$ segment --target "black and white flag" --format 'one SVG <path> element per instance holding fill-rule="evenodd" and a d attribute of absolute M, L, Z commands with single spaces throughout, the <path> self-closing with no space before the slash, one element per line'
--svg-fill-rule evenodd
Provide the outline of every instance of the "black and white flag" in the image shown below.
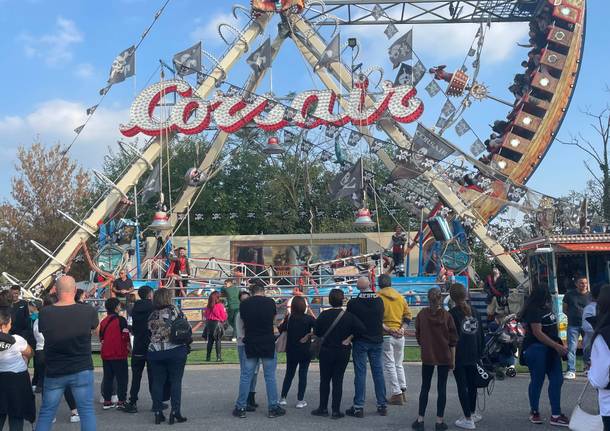
<path fill-rule="evenodd" d="M 452 114 L 456 112 L 456 109 L 449 99 L 447 99 L 441 110 L 441 114 L 445 117 L 448 117 L 452 115 Z"/>
<path fill-rule="evenodd" d="M 160 165 L 158 162 L 154 167 L 152 171 L 146 181 L 142 189 L 141 196 L 141 203 L 144 204 L 148 202 L 151 198 L 161 192 L 159 173 L 160 173 Z"/>
<path fill-rule="evenodd" d="M 178 76 L 185 76 L 190 74 L 199 73 L 202 71 L 202 55 L 201 42 L 198 43 L 187 49 L 177 53 L 173 57 L 173 64 Z"/>
<path fill-rule="evenodd" d="M 384 33 L 388 40 L 393 38 L 398 32 L 398 30 L 396 26 L 392 23 L 391 23 L 385 28 Z"/>
<path fill-rule="evenodd" d="M 83 125 L 85 124 L 81 125 L 74 129 L 74 131 L 77 135 L 80 134 L 83 129 L 84 129 L 85 125 Z"/>
<path fill-rule="evenodd" d="M 441 90 L 441 88 L 436 81 L 436 80 L 433 79 L 425 88 L 426 91 L 430 97 L 435 97 Z"/>
<path fill-rule="evenodd" d="M 396 77 L 394 82 L 394 86 L 403 85 L 412 85 L 412 81 L 413 69 L 409 64 L 402 63 Z"/>
<path fill-rule="evenodd" d="M 422 62 L 419 59 L 413 68 L 413 86 L 417 86 L 426 73 L 426 69 Z"/>
<path fill-rule="evenodd" d="M 89 116 L 93 114 L 96 110 L 98 106 L 97 104 L 92 106 L 86 109 L 86 115 Z"/>
<path fill-rule="evenodd" d="M 329 186 L 329 192 L 332 200 L 337 200 L 343 198 L 350 198 L 356 207 L 359 207 L 362 201 L 363 193 L 362 186 L 363 168 L 362 159 L 359 159 L 357 163 L 348 171 L 338 174 Z"/>
<path fill-rule="evenodd" d="M 468 53 L 468 56 L 472 57 L 475 56 L 476 52 L 476 49 L 472 48 L 471 47 Z"/>
<path fill-rule="evenodd" d="M 486 148 L 485 148 L 484 144 L 479 140 L 481 139 L 476 139 L 476 141 L 471 145 L 470 150 L 470 151 L 475 157 L 478 156 L 484 152 Z"/>
<path fill-rule="evenodd" d="M 113 61 L 110 72 L 108 82 L 110 84 L 114 84 L 122 82 L 127 78 L 135 75 L 135 46 L 132 46 L 121 52 Z"/>
<path fill-rule="evenodd" d="M 330 42 L 326 47 L 321 57 L 318 62 L 314 67 L 314 71 L 319 68 L 326 67 L 332 63 L 340 61 L 340 42 L 339 38 L 341 33 L 338 33 Z"/>
<path fill-rule="evenodd" d="M 442 129 L 446 127 L 448 123 L 448 119 L 441 117 L 439 117 L 435 125 L 436 128 Z"/>
<path fill-rule="evenodd" d="M 471 129 L 468 123 L 462 118 L 455 126 L 455 130 L 458 136 L 462 136 L 467 133 Z"/>
<path fill-rule="evenodd" d="M 353 147 L 357 146 L 361 139 L 361 135 L 362 136 L 359 132 L 353 131 L 351 131 L 350 135 L 349 135 L 347 143 L 348 145 Z"/>
<path fill-rule="evenodd" d="M 267 38 L 260 47 L 255 50 L 246 60 L 249 66 L 253 69 L 255 73 L 259 73 L 264 70 L 271 66 L 272 60 L 272 50 L 270 38 Z"/>
<path fill-rule="evenodd" d="M 419 123 L 412 141 L 412 150 L 411 157 L 405 161 L 401 159 L 396 159 L 396 167 L 391 175 L 393 179 L 410 179 L 415 178 L 428 169 L 433 162 L 437 162 L 443 160 L 454 152 L 453 148 L 440 136 L 425 127 Z"/>
<path fill-rule="evenodd" d="M 372 17 L 377 21 L 378 20 L 385 14 L 383 8 L 378 4 L 376 4 L 373 9 L 371 13 Z"/>
<path fill-rule="evenodd" d="M 102 96 L 106 95 L 109 92 L 111 85 L 107 85 L 107 86 L 99 90 L 99 95 Z"/>
<path fill-rule="evenodd" d="M 393 68 L 396 69 L 399 65 L 405 61 L 412 59 L 413 52 L 412 51 L 412 30 L 409 30 L 406 34 L 402 36 L 398 39 L 389 47 L 388 52 L 390 60 L 393 64 Z"/>

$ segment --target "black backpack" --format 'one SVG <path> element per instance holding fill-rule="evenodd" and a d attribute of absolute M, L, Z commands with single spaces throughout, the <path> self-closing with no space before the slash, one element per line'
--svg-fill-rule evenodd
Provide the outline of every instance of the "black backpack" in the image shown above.
<path fill-rule="evenodd" d="M 169 340 L 171 343 L 179 345 L 183 344 L 189 346 L 192 342 L 192 329 L 186 318 L 182 312 L 179 312 L 177 317 L 171 324 Z"/>

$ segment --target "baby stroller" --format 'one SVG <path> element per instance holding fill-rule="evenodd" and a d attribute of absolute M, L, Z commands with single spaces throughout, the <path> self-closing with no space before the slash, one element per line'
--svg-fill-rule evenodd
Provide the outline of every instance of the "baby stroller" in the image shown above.
<path fill-rule="evenodd" d="M 482 356 L 482 362 L 484 367 L 489 370 L 496 370 L 496 376 L 500 381 L 506 376 L 515 378 L 516 374 L 515 364 L 516 360 L 515 355 L 525 335 L 525 330 L 514 314 L 510 314 L 502 319 L 499 324 L 495 321 L 491 322 L 488 327 L 488 333 Z"/>

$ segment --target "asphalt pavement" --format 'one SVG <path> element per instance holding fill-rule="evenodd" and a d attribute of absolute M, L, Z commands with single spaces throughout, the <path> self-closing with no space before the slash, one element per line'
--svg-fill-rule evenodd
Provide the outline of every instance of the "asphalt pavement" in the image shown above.
<path fill-rule="evenodd" d="M 376 412 L 372 380 L 368 378 L 365 417 L 361 419 L 347 417 L 339 420 L 315 417 L 310 414 L 311 410 L 317 407 L 319 378 L 318 364 L 311 364 L 308 385 L 305 399 L 310 405 L 304 409 L 295 409 L 297 376 L 293 382 L 288 398 L 287 415 L 273 420 L 266 417 L 265 387 L 262 372 L 259 376 L 257 397 L 260 407 L 256 413 L 249 413 L 246 419 L 235 418 L 231 414 L 236 396 L 240 368 L 235 365 L 218 365 L 188 366 L 183 381 L 182 414 L 189 419 L 186 423 L 172 425 L 170 429 L 177 431 L 222 431 L 237 430 L 241 431 L 332 430 L 410 430 L 411 424 L 416 417 L 420 380 L 420 367 L 415 364 L 405 365 L 408 381 L 408 400 L 405 406 L 389 406 L 389 416 L 379 417 Z M 478 430 L 509 431 L 537 431 L 556 428 L 549 425 L 532 425 L 528 420 L 529 413 L 527 390 L 529 379 L 527 374 L 496 382 L 491 394 L 478 399 L 484 420 L 477 425 Z M 156 426 L 149 411 L 151 404 L 145 381 L 143 382 L 138 413 L 130 414 L 115 410 L 103 411 L 96 398 L 96 410 L 98 431 L 131 431 L 167 429 L 167 424 Z M 581 376 L 578 380 L 564 382 L 562 394 L 562 404 L 565 415 L 570 415 L 585 381 Z M 458 429 L 452 424 L 461 414 L 455 383 L 451 375 L 448 384 L 448 395 L 445 419 L 451 429 Z M 69 424 L 69 411 L 63 402 L 57 415 L 55 430 L 78 431 L 78 424 Z M 350 363 L 344 382 L 343 411 L 351 405 L 353 394 L 353 371 Z M 435 382 L 434 378 L 426 419 L 426 430 L 433 430 L 436 404 Z M 545 384 L 542 394 L 540 407 L 542 416 L 548 419 L 550 411 Z M 595 394 L 590 390 L 583 406 L 590 411 L 595 409 Z M 282 364 L 278 369 L 278 391 L 281 386 L 285 368 Z M 101 370 L 96 370 L 96 388 L 98 388 L 102 377 Z"/>

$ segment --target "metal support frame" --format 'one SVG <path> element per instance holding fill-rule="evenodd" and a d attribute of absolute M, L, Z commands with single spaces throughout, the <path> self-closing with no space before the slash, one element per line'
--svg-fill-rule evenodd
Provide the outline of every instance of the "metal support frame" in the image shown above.
<path fill-rule="evenodd" d="M 81 223 L 86 226 L 97 226 L 97 222 L 106 218 L 119 204 L 121 199 L 148 170 L 150 165 L 154 164 L 161 154 L 161 140 L 157 138 L 151 141 L 138 158 L 115 184 L 116 188 L 121 193 L 109 193 L 93 208 Z M 54 251 L 49 253 L 49 258 L 30 279 L 25 287 L 29 289 L 40 284 L 47 287 L 50 283 L 52 275 L 63 267 L 74 250 L 80 245 L 81 241 L 86 241 L 90 233 L 79 227 L 70 233 Z M 238 44 L 231 47 L 198 88 L 196 92 L 199 97 L 206 98 L 216 86 L 217 82 L 233 67 L 245 52 L 243 44 Z M 260 35 L 269 22 L 271 16 L 264 14 L 251 22 L 242 34 L 249 44 Z"/>
<path fill-rule="evenodd" d="M 442 179 L 438 178 L 433 170 L 429 170 L 421 175 L 437 190 L 439 195 L 458 215 L 468 217 L 476 221 L 473 232 L 488 248 L 497 258 L 500 263 L 517 282 L 522 283 L 526 278 L 522 268 L 505 250 L 499 243 L 488 234 L 484 224 L 481 220 Z M 292 29 L 300 33 L 293 36 L 295 43 L 309 64 L 313 67 L 321 56 L 326 47 L 326 43 L 318 34 L 314 32 L 310 24 L 304 19 L 298 18 L 292 20 Z M 338 80 L 343 88 L 347 90 L 351 89 L 351 75 L 349 69 L 345 64 L 336 62 L 329 65 L 327 69 L 319 68 L 314 71 L 326 87 L 338 93 L 340 89 L 334 79 Z M 407 140 L 406 135 L 395 122 L 382 122 L 380 126 L 390 139 L 404 147 L 410 147 L 411 143 Z M 395 168 L 395 164 L 384 150 L 379 150 L 377 156 L 391 172 Z M 364 103 L 369 106 L 375 103 L 369 94 Z M 345 103 L 345 99 L 341 99 L 340 103 Z M 370 145 L 371 138 L 366 138 Z"/>
<path fill-rule="evenodd" d="M 405 0 L 399 1 L 377 0 L 325 0 L 325 9 L 313 13 L 307 17 L 319 25 L 371 25 L 408 24 L 477 23 L 500 22 L 528 22 L 542 8 L 547 0 L 472 0 L 450 1 L 428 0 Z M 379 7 L 382 12 L 378 15 Z"/>
<path fill-rule="evenodd" d="M 225 144 L 229 134 L 220 130 L 215 136 L 210 147 L 204 159 L 199 166 L 198 170 L 209 175 L 210 170 L 220 154 Z M 179 213 L 189 210 L 194 201 L 195 194 L 201 186 L 186 186 L 179 198 L 174 204 L 173 210 L 170 216 L 170 224 L 175 225 Z M 275 59 L 283 43 L 289 35 L 287 29 L 280 25 L 278 34 L 272 42 L 272 61 Z M 267 69 L 257 74 L 252 73 L 248 79 L 244 87 L 246 92 L 254 92 L 258 87 L 266 75 Z"/>

